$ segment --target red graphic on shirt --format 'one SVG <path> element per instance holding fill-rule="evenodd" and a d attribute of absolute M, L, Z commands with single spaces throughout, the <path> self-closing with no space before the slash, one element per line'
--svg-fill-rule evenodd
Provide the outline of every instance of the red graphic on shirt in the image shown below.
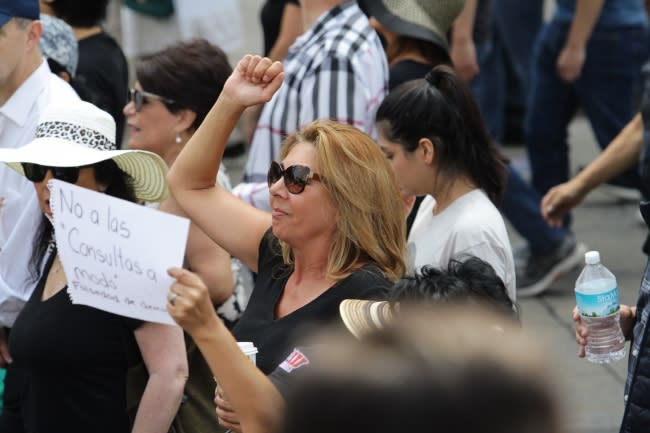
<path fill-rule="evenodd" d="M 310 363 L 309 359 L 298 349 L 294 348 L 293 352 L 278 366 L 289 373 L 294 370 Z"/>

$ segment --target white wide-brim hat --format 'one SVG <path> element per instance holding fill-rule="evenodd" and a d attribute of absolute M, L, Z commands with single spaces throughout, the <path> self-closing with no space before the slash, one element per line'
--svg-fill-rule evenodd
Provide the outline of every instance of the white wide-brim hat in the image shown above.
<path fill-rule="evenodd" d="M 39 120 L 35 139 L 25 146 L 14 149 L 0 149 L 0 160 L 23 176 L 24 172 L 21 163 L 32 163 L 53 167 L 78 167 L 87 166 L 110 159 L 129 176 L 137 200 L 156 202 L 166 198 L 168 192 L 165 179 L 167 166 L 163 159 L 155 153 L 137 150 L 115 150 L 115 123 L 111 115 L 89 103 L 81 101 L 74 101 L 63 104 L 52 104 L 45 109 Z"/>

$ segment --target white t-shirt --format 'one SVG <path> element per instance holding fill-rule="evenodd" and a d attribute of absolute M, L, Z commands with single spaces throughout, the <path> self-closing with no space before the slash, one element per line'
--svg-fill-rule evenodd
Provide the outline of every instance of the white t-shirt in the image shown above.
<path fill-rule="evenodd" d="M 426 265 L 437 267 L 446 267 L 450 260 L 466 254 L 471 254 L 489 263 L 502 279 L 512 300 L 516 300 L 516 289 L 514 263 L 510 243 L 505 225 L 500 213 L 482 190 L 476 189 L 458 198 L 438 215 L 432 215 L 436 202 L 432 196 L 428 196 L 423 200 L 415 219 L 408 240 L 407 272 L 412 275 Z"/>

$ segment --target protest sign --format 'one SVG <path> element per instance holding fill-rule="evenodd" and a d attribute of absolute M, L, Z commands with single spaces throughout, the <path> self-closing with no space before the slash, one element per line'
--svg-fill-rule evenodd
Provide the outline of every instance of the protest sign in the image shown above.
<path fill-rule="evenodd" d="M 169 267 L 182 267 L 190 222 L 186 219 L 57 180 L 51 180 L 48 184 L 50 191 L 50 206 L 52 210 L 57 247 L 68 282 L 68 292 L 73 303 L 86 305 L 121 315 L 153 322 L 176 324 L 166 310 L 166 295 L 173 281 L 166 271 Z"/>

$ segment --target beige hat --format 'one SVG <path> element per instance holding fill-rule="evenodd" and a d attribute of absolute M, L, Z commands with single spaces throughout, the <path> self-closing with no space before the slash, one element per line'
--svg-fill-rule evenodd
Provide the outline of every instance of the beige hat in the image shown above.
<path fill-rule="evenodd" d="M 38 122 L 35 139 L 23 147 L 12 149 L 0 148 L 0 160 L 24 176 L 22 163 L 31 163 L 53 167 L 78 167 L 91 165 L 111 158 L 120 169 L 130 176 L 136 198 L 145 201 L 157 202 L 166 198 L 168 192 L 165 178 L 167 166 L 160 156 L 151 152 L 136 150 L 116 150 L 115 140 L 116 132 L 115 122 L 111 115 L 89 103 L 77 100 L 64 103 L 53 103 L 44 110 Z"/>
<path fill-rule="evenodd" d="M 393 320 L 395 314 L 389 301 L 377 301 L 350 299 L 346 299 L 341 302 L 339 306 L 340 315 L 347 328 L 355 337 L 360 338 L 369 332 L 374 330 L 383 328 Z"/>
<path fill-rule="evenodd" d="M 364 3 L 370 15 L 374 17 L 380 24 L 396 34 L 429 41 L 448 51 L 449 47 L 446 35 L 452 24 L 463 8 L 464 0 L 365 0 Z"/>

